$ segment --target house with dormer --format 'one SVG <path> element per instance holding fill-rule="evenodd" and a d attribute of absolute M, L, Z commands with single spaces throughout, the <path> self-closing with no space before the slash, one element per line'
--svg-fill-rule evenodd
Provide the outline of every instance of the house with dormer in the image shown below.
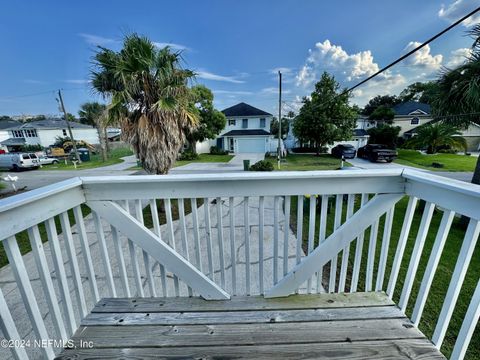
<path fill-rule="evenodd" d="M 243 102 L 242 102 L 221 111 L 226 115 L 227 122 L 226 126 L 212 144 L 223 150 L 233 153 L 263 153 L 270 152 L 273 145 L 273 137 L 270 132 L 270 124 L 274 115 Z"/>

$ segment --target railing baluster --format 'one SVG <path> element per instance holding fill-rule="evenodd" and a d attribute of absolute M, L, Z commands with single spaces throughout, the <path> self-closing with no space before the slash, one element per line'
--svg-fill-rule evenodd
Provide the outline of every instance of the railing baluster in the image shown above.
<path fill-rule="evenodd" d="M 387 294 L 391 300 L 393 297 L 396 284 L 402 260 L 409 234 L 415 212 L 416 205 L 418 200 L 416 197 L 410 197 L 407 207 L 401 232 L 398 243 L 389 279 L 387 290 Z"/>
<path fill-rule="evenodd" d="M 358 284 L 361 265 L 363 252 L 364 239 L 365 233 L 361 232 L 358 236 L 356 242 L 355 256 L 352 275 L 351 287 L 350 292 L 356 292 L 357 290 Z M 360 207 L 363 207 L 368 201 L 368 194 L 363 193 L 361 196 L 361 203 Z"/>
<path fill-rule="evenodd" d="M 211 237 L 211 223 L 210 216 L 209 203 L 209 199 L 205 197 L 204 201 L 205 215 L 205 229 L 206 233 L 207 253 L 209 271 L 209 275 L 210 279 L 214 280 L 213 257 L 213 253 Z"/>
<path fill-rule="evenodd" d="M 290 196 L 285 196 L 285 206 L 284 204 L 285 212 L 284 233 L 283 256 L 283 273 L 284 277 L 287 274 L 288 270 L 288 255 L 289 245 L 290 223 L 290 214 L 291 200 Z"/>
<path fill-rule="evenodd" d="M 379 223 L 379 218 L 372 224 L 371 229 L 369 242 L 367 262 L 366 276 L 365 287 L 365 291 L 368 292 L 372 290 L 373 282 L 373 276 L 375 257 L 376 249 L 376 245 L 378 233 Z"/>
<path fill-rule="evenodd" d="M 197 267 L 201 272 L 202 270 L 201 255 L 200 247 L 201 247 L 200 243 L 199 226 L 198 221 L 197 200 L 196 198 L 191 198 L 192 219 L 193 221 L 193 233 L 195 245 L 195 251 L 196 263 Z"/>
<path fill-rule="evenodd" d="M 250 272 L 250 235 L 249 212 L 249 197 L 244 197 L 244 215 L 245 229 L 244 233 L 245 251 L 245 255 L 246 277 L 246 295 L 251 295 Z"/>
<path fill-rule="evenodd" d="M 418 327 L 423 311 L 438 265 L 445 244 L 454 218 L 454 212 L 450 210 L 445 210 L 439 227 L 437 233 L 433 248 L 427 265 L 417 298 L 411 319 L 414 325 Z"/>
<path fill-rule="evenodd" d="M 311 193 L 309 200 L 309 226 L 308 233 L 307 256 L 313 251 L 314 247 L 315 234 L 316 214 L 316 196 Z M 312 294 L 312 277 L 310 277 L 307 282 L 307 292 Z"/>
<path fill-rule="evenodd" d="M 219 261 L 221 280 L 221 284 L 222 288 L 225 288 L 225 270 L 224 251 L 223 228 L 223 220 L 222 205 L 222 201 L 220 197 L 217 197 L 216 200 L 217 224 L 217 236 L 219 256 Z"/>
<path fill-rule="evenodd" d="M 394 212 L 395 206 L 393 206 L 387 213 L 385 218 L 385 222 L 382 243 L 381 251 L 378 268 L 376 282 L 375 291 L 382 291 L 383 287 L 386 265 L 388 257 L 389 246 L 390 246 L 391 233 L 393 222 Z"/>
<path fill-rule="evenodd" d="M 341 267 L 339 283 L 339 288 L 338 292 L 345 292 L 346 279 L 347 275 L 350 247 L 349 243 L 343 250 Z M 355 194 L 349 194 L 348 197 L 347 204 L 346 219 L 348 220 L 353 214 L 355 198 Z"/>
<path fill-rule="evenodd" d="M 119 276 L 122 284 L 124 295 L 127 297 L 131 297 L 128 281 L 126 268 L 121 241 L 117 229 L 111 225 L 111 229 L 112 239 L 116 255 L 118 266 Z"/>
<path fill-rule="evenodd" d="M 28 229 L 28 234 L 32 249 L 32 251 L 40 278 L 50 312 L 52 315 L 52 321 L 57 334 L 64 340 L 67 340 L 69 335 L 66 330 L 60 310 L 58 301 L 50 272 L 48 266 L 42 242 L 41 241 L 38 226 L 33 227 Z M 9 258 L 11 266 L 14 266 Z M 47 226 L 47 233 L 49 230 Z"/>
<path fill-rule="evenodd" d="M 79 308 L 80 320 L 87 315 L 87 309 L 83 287 L 77 258 L 72 234 L 71 230 L 71 226 L 67 212 L 63 212 L 65 213 L 60 214 L 60 219 L 64 242 L 68 258 L 69 259 L 72 277 L 75 285 L 75 290 L 77 301 Z M 52 217 L 51 219 L 47 220 L 47 228 L 51 227 L 51 229 L 56 235 L 55 228 L 55 223 Z"/>
<path fill-rule="evenodd" d="M 181 237 L 182 245 L 184 252 L 185 258 L 190 262 L 189 252 L 187 238 L 187 234 L 185 218 L 185 212 L 184 199 L 182 198 L 178 198 L 179 223 L 181 232 Z M 190 286 L 189 287 L 187 283 L 188 293 L 191 298 L 193 296 L 193 292 Z"/>
<path fill-rule="evenodd" d="M 278 283 L 278 257 L 279 235 L 279 209 L 278 211 L 279 203 L 279 197 L 275 195 L 274 200 L 274 207 L 273 211 L 274 219 L 274 231 L 273 254 L 273 283 L 276 284 Z"/>
<path fill-rule="evenodd" d="M 116 297 L 116 292 L 113 277 L 112 270 L 110 262 L 103 229 L 100 217 L 96 213 L 92 211 L 94 221 L 96 229 L 97 237 L 99 244 L 100 252 L 102 259 L 107 284 L 110 297 Z"/>
<path fill-rule="evenodd" d="M 236 254 L 235 235 L 234 204 L 234 197 L 229 197 L 229 226 L 230 248 L 231 267 L 232 287 L 232 291 L 233 295 L 237 295 L 236 278 Z"/>
<path fill-rule="evenodd" d="M 453 350 L 451 357 L 451 359 L 462 360 L 464 357 L 474 332 L 477 324 L 480 318 L 480 280 L 477 284 L 476 289 L 472 297 L 471 301 L 464 319 Z"/>
<path fill-rule="evenodd" d="M 21 341 L 21 339 L 16 327 L 10 311 L 4 297 L 3 293 L 0 287 L 0 329 L 3 335 L 6 340 Z M 10 348 L 16 360 L 28 360 L 28 357 L 24 347 L 20 346 L 15 346 Z"/>
<path fill-rule="evenodd" d="M 95 274 L 90 250 L 84 222 L 83 217 L 80 205 L 73 208 L 74 217 L 76 224 L 84 260 L 91 291 L 95 303 L 100 300 Z"/>
<path fill-rule="evenodd" d="M 423 250 L 423 249 L 428 232 L 435 207 L 435 204 L 428 202 L 426 202 L 420 225 L 415 242 L 414 248 L 412 254 L 407 272 L 407 274 L 400 298 L 399 305 L 401 311 L 405 313 L 413 284 Z"/>
<path fill-rule="evenodd" d="M 158 210 L 156 199 L 150 199 L 150 206 L 155 234 L 161 239 L 162 239 L 160 223 L 159 219 Z M 159 263 L 160 274 L 161 282 L 162 286 L 163 296 L 168 297 L 168 292 L 166 275 L 166 271 L 164 265 Z M 194 217 L 196 214 L 196 205 L 195 207 Z M 198 223 L 197 225 L 197 233 L 198 231 Z M 193 212 L 193 206 L 192 209 Z"/>
<path fill-rule="evenodd" d="M 321 200 L 320 222 L 319 223 L 319 234 L 318 247 L 326 238 L 326 229 L 328 212 L 328 208 L 329 196 L 327 195 L 322 195 Z M 323 266 L 317 271 L 317 281 L 316 292 L 319 293 L 324 291 L 322 282 L 323 278 Z"/>
<path fill-rule="evenodd" d="M 75 316 L 73 310 L 72 301 L 68 284 L 61 250 L 54 223 L 53 224 L 53 230 L 51 226 L 54 219 L 50 219 L 50 223 L 47 227 L 50 248 L 58 286 L 60 291 L 60 295 L 64 312 L 69 330 L 69 334 L 73 334 L 77 328 Z M 42 246 L 42 244 L 39 231 L 37 226 L 29 229 L 28 232 L 32 246 L 32 250 L 35 246 L 39 250 Z"/>
<path fill-rule="evenodd" d="M 152 271 L 152 267 L 150 264 L 150 258 L 148 254 L 145 250 L 142 250 L 146 275 L 148 283 L 151 298 L 156 296 L 156 290 L 153 277 Z M 138 221 L 142 224 L 144 224 L 143 209 L 141 200 L 137 199 L 135 202 L 135 216 Z"/>
<path fill-rule="evenodd" d="M 166 216 L 167 225 L 168 233 L 169 244 L 173 250 L 176 250 L 176 247 L 174 233 L 173 222 L 171 204 L 171 200 L 168 198 L 164 200 Z M 179 281 L 178 277 L 174 274 L 173 273 L 174 284 L 175 294 L 176 298 L 180 296 Z"/>
<path fill-rule="evenodd" d="M 463 282 L 475 248 L 480 232 L 480 223 L 478 220 L 470 219 L 470 220 L 455 267 L 445 298 L 440 315 L 433 334 L 432 341 L 439 350 L 444 340 L 446 331 L 458 298 Z"/>
<path fill-rule="evenodd" d="M 32 288 L 24 262 L 17 243 L 15 237 L 13 236 L 3 241 L 3 245 L 18 287 L 20 293 L 22 297 L 24 305 L 28 314 L 35 334 L 38 339 L 47 339 L 49 338 L 42 315 L 41 315 L 35 295 Z M 53 359 L 55 356 L 51 345 L 39 348 L 45 359 Z"/>
<path fill-rule="evenodd" d="M 296 221 L 297 225 L 296 238 L 297 236 L 296 251 L 296 264 L 299 264 L 301 260 L 302 245 L 303 239 L 303 208 L 304 196 L 300 195 L 297 198 L 297 217 Z"/>
<path fill-rule="evenodd" d="M 263 295 L 264 293 L 264 197 L 260 195 L 259 202 L 259 286 L 260 294 Z"/>
<path fill-rule="evenodd" d="M 341 223 L 342 214 L 343 200 L 343 194 L 337 194 L 336 197 L 335 208 L 334 227 L 334 231 L 340 227 Z M 335 255 L 332 259 L 330 265 L 330 270 L 329 287 L 328 291 L 331 293 L 335 292 L 336 279 L 337 265 L 337 261 L 338 255 Z"/>

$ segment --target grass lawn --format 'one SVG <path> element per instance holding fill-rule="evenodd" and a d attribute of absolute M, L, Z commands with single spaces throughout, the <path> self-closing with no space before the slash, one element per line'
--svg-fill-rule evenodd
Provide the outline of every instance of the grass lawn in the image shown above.
<path fill-rule="evenodd" d="M 474 171 L 477 159 L 477 157 L 464 155 L 450 154 L 445 154 L 441 153 L 429 155 L 419 153 L 418 151 L 414 150 L 399 149 L 398 152 L 399 156 L 395 162 L 401 164 L 436 171 Z M 436 168 L 432 166 L 433 161 L 444 165 L 444 168 Z"/>
<path fill-rule="evenodd" d="M 178 160 L 174 165 L 174 167 L 182 166 L 191 163 L 225 163 L 231 160 L 234 156 L 232 155 L 217 155 L 205 153 L 203 154 L 199 154 L 199 155 L 198 159 L 192 160 Z"/>
<path fill-rule="evenodd" d="M 335 170 L 339 168 L 341 164 L 341 160 L 332 156 L 329 154 L 314 155 L 308 154 L 289 154 L 281 163 L 281 171 L 310 170 Z M 266 160 L 270 162 L 274 165 L 275 170 L 277 170 L 277 161 L 276 157 L 266 157 Z M 348 166 L 349 164 L 345 162 L 344 164 Z"/>
<path fill-rule="evenodd" d="M 128 156 L 134 153 L 128 148 L 118 148 L 110 151 L 108 159 L 104 162 L 100 153 L 95 154 L 91 156 L 91 160 L 87 162 L 82 162 L 81 164 L 77 164 L 77 169 L 88 169 L 106 166 L 115 164 L 123 162 L 122 157 Z M 67 165 L 61 160 L 60 163 L 43 166 L 41 170 L 74 170 L 75 168 L 72 162 L 68 161 Z"/>
<path fill-rule="evenodd" d="M 460 223 L 460 219 L 456 217 L 450 231 L 427 301 L 419 327 L 426 336 L 431 338 L 444 300 L 463 240 L 465 230 Z M 480 241 L 474 253 L 454 312 L 441 350 L 448 358 L 452 350 L 464 316 L 476 286 L 480 272 Z M 406 314 L 411 317 L 415 301 L 442 216 L 442 212 L 436 210 L 433 217 L 415 280 Z M 421 203 L 419 201 L 411 228 L 393 299 L 397 304 L 399 300 L 423 211 Z M 386 289 L 408 201 L 406 196 L 395 207 L 394 219 L 383 288 Z M 369 228 L 365 234 L 358 290 L 363 292 L 365 288 L 365 279 L 370 233 Z M 480 359 L 480 354 L 480 324 L 478 324 L 465 359 Z M 385 216 L 380 219 L 379 231 L 377 239 L 373 285 L 375 284 L 382 239 Z M 306 251 L 308 237 L 308 200 L 306 198 L 303 222 L 303 247 Z M 327 236 L 333 232 L 334 212 L 335 200 L 331 198 L 329 204 L 330 210 L 327 216 Z M 292 197 L 291 218 L 291 229 L 296 233 L 296 225 L 297 197 Z M 349 265 L 350 269 L 347 275 L 347 290 L 350 283 L 352 266 L 354 261 L 354 252 L 356 241 L 353 241 L 350 248 Z M 341 254 L 338 259 L 337 284 L 340 274 Z M 319 216 L 317 209 L 316 226 L 316 234 L 318 234 Z M 346 203 L 344 200 L 343 209 L 343 222 L 346 215 Z M 359 206 L 360 196 L 356 198 L 356 210 Z M 328 270 L 324 269 L 324 274 L 329 274 Z"/>

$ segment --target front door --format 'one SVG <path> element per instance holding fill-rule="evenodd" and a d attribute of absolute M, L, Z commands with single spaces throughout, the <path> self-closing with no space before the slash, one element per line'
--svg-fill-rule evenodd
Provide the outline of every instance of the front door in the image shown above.
<path fill-rule="evenodd" d="M 234 138 L 229 138 L 228 143 L 228 149 L 230 152 L 234 152 Z"/>

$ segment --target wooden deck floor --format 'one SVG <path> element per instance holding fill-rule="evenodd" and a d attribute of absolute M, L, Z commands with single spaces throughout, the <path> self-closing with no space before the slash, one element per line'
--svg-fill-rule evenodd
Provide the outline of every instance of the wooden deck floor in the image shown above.
<path fill-rule="evenodd" d="M 207 301 L 197 298 L 174 298 L 102 299 L 85 319 L 73 338 L 77 345 L 81 341 L 93 341 L 94 349 L 66 349 L 57 359 L 156 359 L 160 358 L 203 359 L 261 358 L 276 359 L 282 358 L 303 359 L 445 359 L 384 294 L 376 293 L 297 295 L 286 298 L 268 299 L 261 297 L 235 297 L 229 301 Z"/>

